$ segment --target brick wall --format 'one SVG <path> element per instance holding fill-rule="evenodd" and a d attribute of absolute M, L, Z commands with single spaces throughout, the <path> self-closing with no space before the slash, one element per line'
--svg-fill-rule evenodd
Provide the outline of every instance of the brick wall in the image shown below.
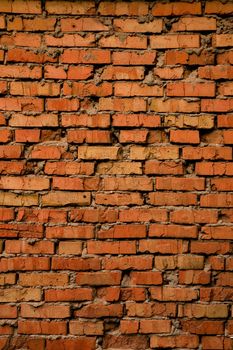
<path fill-rule="evenodd" d="M 137 1 L 132 2 L 52 1 L 0 0 L 0 7 L 0 126 L 0 253 L 0 349 L 65 350 L 126 349 L 130 350 L 161 349 L 233 349 L 233 325 L 232 314 L 233 284 L 233 264 L 231 240 L 233 236 L 233 167 L 232 156 L 233 134 L 233 50 L 232 1 L 155 2 Z"/>

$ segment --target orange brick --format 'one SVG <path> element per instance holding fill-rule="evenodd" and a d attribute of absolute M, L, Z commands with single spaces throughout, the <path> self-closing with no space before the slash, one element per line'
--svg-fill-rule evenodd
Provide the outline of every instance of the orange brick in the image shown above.
<path fill-rule="evenodd" d="M 193 14 L 200 15 L 201 13 L 201 4 L 200 2 L 196 3 L 180 2 L 177 2 L 173 3 L 161 3 L 155 4 L 153 8 L 152 9 L 152 14 L 155 16 L 178 16 L 182 15 Z"/>

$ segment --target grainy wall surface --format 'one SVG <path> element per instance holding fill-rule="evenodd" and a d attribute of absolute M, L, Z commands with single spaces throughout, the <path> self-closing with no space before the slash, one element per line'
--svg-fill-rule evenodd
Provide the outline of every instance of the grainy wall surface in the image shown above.
<path fill-rule="evenodd" d="M 124 2 L 0 0 L 0 7 L 0 142 L 0 252 L 0 349 L 63 350 L 121 350 L 170 349 L 233 350 L 232 300 L 233 296 L 233 258 L 231 254 L 233 231 L 233 167 L 232 156 L 233 134 L 233 50 L 233 1 L 153 2 L 140 1 Z"/>

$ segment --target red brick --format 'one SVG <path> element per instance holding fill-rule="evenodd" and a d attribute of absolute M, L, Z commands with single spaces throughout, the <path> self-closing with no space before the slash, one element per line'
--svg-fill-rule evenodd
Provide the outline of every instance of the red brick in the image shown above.
<path fill-rule="evenodd" d="M 183 165 L 174 161 L 163 161 L 165 162 L 159 161 L 155 161 L 151 160 L 145 162 L 145 174 L 149 174 L 174 175 L 178 174 L 181 175 L 183 174 Z"/>
<path fill-rule="evenodd" d="M 17 308 L 16 306 L 3 304 L 4 305 L 0 305 L 0 318 L 2 319 L 6 318 L 4 319 L 12 319 L 17 318 Z"/>
<path fill-rule="evenodd" d="M 29 243 L 25 241 L 16 241 L 13 240 L 9 241 L 5 241 L 5 252 L 8 254 L 21 254 L 19 253 L 26 254 L 53 254 L 54 252 L 54 244 L 53 242 L 43 241 L 38 241 L 36 242 L 32 245 Z"/>
<path fill-rule="evenodd" d="M 116 222 L 118 218 L 118 210 L 110 209 L 109 208 L 105 209 L 91 209 L 85 208 L 87 209 L 74 209 L 70 211 L 70 220 L 76 222 L 80 222 L 78 221 L 85 222 L 91 222 L 95 223 L 102 222 Z"/>
<path fill-rule="evenodd" d="M 106 64 L 111 62 L 110 53 L 110 51 L 106 50 L 94 49 L 90 49 L 86 51 L 85 50 L 71 49 L 66 49 L 62 55 L 61 56 L 61 62 L 64 63 L 73 63 L 80 64 L 78 63 L 91 64 Z"/>
<path fill-rule="evenodd" d="M 126 19 L 128 20 L 120 19 L 115 19 L 113 23 L 117 31 L 124 32 L 128 32 L 133 33 L 137 32 L 142 33 L 151 32 L 158 33 L 162 32 L 162 28 L 163 24 L 162 19 L 156 19 L 148 23 L 140 23 L 135 19 Z"/>
<path fill-rule="evenodd" d="M 20 174 L 23 172 L 25 164 L 23 161 L 0 161 L 0 174 L 4 175 L 7 174 Z"/>
<path fill-rule="evenodd" d="M 68 192 L 59 191 L 55 191 L 44 195 L 42 197 L 42 206 L 62 206 L 75 204 L 76 206 L 77 204 L 82 206 L 85 205 L 89 205 L 91 200 L 89 192 L 78 193 Z"/>
<path fill-rule="evenodd" d="M 15 36 L 6 35 L 2 35 L 0 41 L 1 45 L 8 45 L 9 47 L 16 46 L 20 46 L 34 48 L 39 48 L 41 45 L 41 36 L 40 34 L 36 34 L 30 33 L 31 34 L 25 33 L 17 33 L 13 35 Z"/>
<path fill-rule="evenodd" d="M 36 302 L 41 300 L 41 291 L 40 289 L 26 288 L 7 288 L 3 289 L 2 288 L 1 297 L 1 302 L 7 303 L 11 303 L 24 302 L 32 301 Z M 11 284 L 15 283 L 15 279 L 13 283 Z"/>
<path fill-rule="evenodd" d="M 218 179 L 212 179 L 211 182 L 211 189 L 216 191 L 232 191 L 233 189 L 233 179 L 231 178 L 227 179 L 227 182 L 222 179 L 216 178 Z"/>
<path fill-rule="evenodd" d="M 7 55 L 7 61 L 12 62 L 25 62 L 42 63 L 40 64 L 47 62 L 56 62 L 58 61 L 57 57 L 53 57 L 54 50 L 51 50 L 47 53 L 35 53 L 34 51 L 24 48 L 9 48 Z M 7 74 L 17 75 L 18 74 L 22 76 L 24 69 L 27 73 L 26 67 L 20 66 L 22 68 L 15 67 L 17 68 L 13 69 L 13 66 L 7 66 L 9 67 L 6 73 Z M 32 78 L 34 79 L 39 78 L 42 76 L 41 69 L 40 67 L 34 67 L 32 71 L 34 74 L 29 75 L 29 71 L 27 74 L 28 74 L 28 78 Z"/>
<path fill-rule="evenodd" d="M 227 317 L 228 313 L 227 305 L 225 304 L 214 304 L 210 305 L 200 304 L 187 304 L 185 305 L 180 305 L 178 311 L 179 318 L 180 317 L 184 317 L 193 318 L 191 317 L 198 318 L 206 317 L 209 318 L 223 318 Z"/>
<path fill-rule="evenodd" d="M 166 221 L 167 219 L 167 213 L 165 209 L 149 208 L 144 208 L 146 209 L 141 208 L 137 209 L 138 208 L 133 208 L 131 209 L 121 209 L 119 212 L 119 220 L 123 222 L 140 222 L 147 221 L 145 222 L 152 221 Z"/>
<path fill-rule="evenodd" d="M 149 240 L 140 240 L 139 245 L 139 252 L 144 252 L 142 253 L 148 252 L 153 253 L 170 254 L 174 254 L 181 253 L 186 251 L 185 245 L 182 244 L 182 241 L 178 240 L 166 239 L 151 239 Z"/>
<path fill-rule="evenodd" d="M 197 198 L 196 194 L 190 193 L 182 193 L 162 192 L 157 192 L 155 193 L 150 193 L 149 196 L 149 203 L 155 205 L 159 205 L 159 206 L 163 205 L 170 206 L 182 206 L 195 205 L 197 202 Z"/>
<path fill-rule="evenodd" d="M 199 112 L 200 108 L 199 102 L 194 101 L 196 102 L 191 101 L 191 102 L 181 99 L 175 99 L 165 100 L 158 98 L 154 98 L 151 100 L 150 109 L 152 111 L 164 113 L 171 113 L 171 112 L 175 113 L 180 112 L 191 113 L 195 113 Z M 206 101 L 213 101 L 211 100 L 203 100 Z M 211 111 L 209 109 L 205 111 L 207 111 Z M 205 112 L 204 107 L 203 110 Z"/>
<path fill-rule="evenodd" d="M 15 213 L 14 215 L 14 210 L 9 208 L 0 208 L 0 221 L 10 221 L 14 219 Z"/>
<path fill-rule="evenodd" d="M 0 178 L 0 188 L 3 189 L 13 189 L 18 190 L 16 189 L 25 190 L 45 190 L 49 188 L 49 179 L 44 178 L 40 177 L 6 177 L 4 176 Z"/>
<path fill-rule="evenodd" d="M 92 295 L 92 289 L 88 288 L 81 288 L 73 289 L 75 288 L 71 288 L 67 289 L 47 289 L 45 292 L 45 300 L 49 302 L 53 302 L 62 301 L 66 302 L 71 301 L 81 301 L 92 300 L 93 296 Z M 57 274 L 60 275 L 60 274 L 61 273 Z"/>
<path fill-rule="evenodd" d="M 136 243 L 133 241 L 114 242 L 98 241 L 88 241 L 87 244 L 87 250 L 88 254 L 110 254 L 114 255 L 123 254 L 135 254 L 136 252 Z"/>
<path fill-rule="evenodd" d="M 22 286 L 29 286 L 33 287 L 38 286 L 64 286 L 68 285 L 68 274 L 62 273 L 55 273 L 51 272 L 45 273 L 46 272 L 40 273 L 35 273 L 33 272 L 31 273 L 24 274 L 20 273 L 19 276 L 19 284 Z"/>
<path fill-rule="evenodd" d="M 233 175 L 233 168 L 231 163 L 215 162 L 198 162 L 200 163 L 196 163 L 196 165 L 195 170 L 198 175 L 207 175 L 211 176 L 220 175 Z"/>
<path fill-rule="evenodd" d="M 123 38 L 116 35 L 111 35 L 113 36 L 103 37 L 99 40 L 99 46 L 105 48 L 117 48 L 136 49 L 146 49 L 147 47 L 147 38 L 143 36 L 135 36 L 137 35 L 131 36 L 129 35 Z"/>
<path fill-rule="evenodd" d="M 209 146 L 205 147 L 184 147 L 183 150 L 183 158 L 186 159 L 201 159 L 210 160 L 208 159 L 219 160 L 223 159 L 226 160 L 231 160 L 232 158 L 232 151 L 230 147 L 224 147 Z"/>
<path fill-rule="evenodd" d="M 93 1 L 81 1 L 78 3 L 73 4 L 73 2 L 69 1 L 54 1 L 52 4 L 50 1 L 46 1 L 46 7 L 45 5 L 46 11 L 50 14 L 69 14 L 76 15 L 91 14 L 89 15 L 95 14 L 95 6 Z"/>
<path fill-rule="evenodd" d="M 16 113 L 14 113 L 9 122 L 10 126 L 27 127 L 47 127 L 45 126 L 52 127 L 57 127 L 58 125 L 58 119 L 57 115 L 49 114 L 42 114 L 35 116 L 24 115 Z"/>
<path fill-rule="evenodd" d="M 107 31 L 109 30 L 108 26 L 103 24 L 98 18 L 93 18 L 86 17 L 77 19 L 69 18 L 61 18 L 61 28 L 62 32 L 67 32 L 86 31 Z"/>
<path fill-rule="evenodd" d="M 80 285 L 119 285 L 121 280 L 121 272 L 120 272 L 114 271 L 116 272 L 107 272 L 83 273 L 78 273 L 77 277 L 76 278 L 76 282 Z"/>
<path fill-rule="evenodd" d="M 142 98 L 123 98 L 125 99 L 117 98 L 113 98 L 109 97 L 111 98 L 100 98 L 99 103 L 99 110 L 102 111 L 108 111 L 110 110 L 124 112 L 131 111 L 138 112 L 142 111 L 146 111 L 146 101 Z"/>
<path fill-rule="evenodd" d="M 202 342 L 203 350 L 215 350 L 230 349 L 232 346 L 232 339 L 226 338 L 227 337 L 215 336 L 203 336 L 202 338 Z"/>
<path fill-rule="evenodd" d="M 130 159 L 140 160 L 151 159 L 157 159 L 161 160 L 172 159 L 177 159 L 178 157 L 179 150 L 177 146 L 167 146 L 157 147 L 153 146 L 149 147 L 131 146 L 130 151 Z"/>
<path fill-rule="evenodd" d="M 232 237 L 233 231 L 232 227 L 228 226 L 207 226 L 203 227 L 203 235 L 202 235 L 204 239 L 214 238 L 215 239 L 231 239 Z"/>
<path fill-rule="evenodd" d="M 19 321 L 18 324 L 18 333 L 21 334 L 36 334 L 57 335 L 66 335 L 67 333 L 66 326 L 66 322 L 64 321 L 58 321 L 54 322 L 48 321 Z"/>
<path fill-rule="evenodd" d="M 92 175 L 94 171 L 94 164 L 89 162 L 82 163 L 74 162 L 65 162 L 61 161 L 57 162 L 51 162 L 47 161 L 45 165 L 45 169 L 44 170 L 46 174 L 55 175 Z"/>
<path fill-rule="evenodd" d="M 92 238 L 94 237 L 94 233 L 93 226 L 89 225 L 84 225 L 86 226 L 81 225 L 79 226 L 75 225 L 77 226 L 68 226 L 60 227 L 62 226 L 56 227 L 58 226 L 47 227 L 46 230 L 46 237 L 51 239 L 52 238 L 59 238 L 74 239 L 72 238 L 81 239 L 87 239 Z"/>
<path fill-rule="evenodd" d="M 126 348 L 135 350 L 137 349 L 144 350 L 148 348 L 148 340 L 146 336 L 142 335 L 133 336 L 129 335 L 114 335 L 110 334 L 112 335 L 106 335 L 104 338 L 104 347 L 109 348 L 121 349 L 123 345 Z"/>
<path fill-rule="evenodd" d="M 229 112 L 233 111 L 233 99 L 224 100 L 218 99 L 214 100 L 208 99 L 203 99 L 201 102 L 201 111 L 208 112 Z"/>
<path fill-rule="evenodd" d="M 217 64 L 221 65 L 222 64 L 232 64 L 233 62 L 233 51 L 225 51 L 227 52 L 218 53 L 217 56 Z"/>
<path fill-rule="evenodd" d="M 232 13 L 233 9 L 233 5 L 231 3 L 227 3 L 223 4 L 222 2 L 218 1 L 207 1 L 205 7 L 205 13 L 208 14 L 228 14 Z"/>
<path fill-rule="evenodd" d="M 225 193 L 221 193 L 219 194 L 211 194 L 201 195 L 200 202 L 200 206 L 205 207 L 217 207 L 215 208 L 222 207 L 233 207 L 233 196 L 230 194 Z"/>
<path fill-rule="evenodd" d="M 197 233 L 198 235 L 197 229 L 195 226 L 191 226 L 173 225 L 172 224 L 168 225 L 156 224 L 151 224 L 149 230 L 149 236 L 152 237 L 166 237 L 185 238 L 197 238 Z"/>
<path fill-rule="evenodd" d="M 232 281 L 233 273 L 231 272 L 222 272 L 218 274 L 217 282 L 216 285 L 219 286 L 228 286 L 232 287 L 233 285 L 233 279 Z"/>
<path fill-rule="evenodd" d="M 35 14 L 39 14 L 42 12 L 41 7 L 41 2 L 36 0 L 32 2 L 25 0 L 19 0 L 15 2 L 16 1 L 9 0 L 11 1 L 6 0 L 2 0 L 1 4 L 0 5 L 0 10 L 1 12 L 14 13 L 18 13 Z"/>
<path fill-rule="evenodd" d="M 179 34 L 178 35 L 172 34 L 174 35 L 167 34 L 169 35 L 157 36 L 151 36 L 150 39 L 151 48 L 156 49 L 163 49 L 184 48 L 198 48 L 200 45 L 200 40 L 199 35 L 195 34 L 191 35 Z"/>
<path fill-rule="evenodd" d="M 29 158 L 36 159 L 60 159 L 62 154 L 62 152 L 65 149 L 59 146 L 41 145 L 36 145 L 32 150 L 29 156 Z"/>
<path fill-rule="evenodd" d="M 109 131 L 97 130 L 69 130 L 67 134 L 67 139 L 69 143 L 77 143 L 81 144 L 85 143 L 96 144 L 100 143 L 107 144 L 111 143 L 111 135 Z"/>
<path fill-rule="evenodd" d="M 198 270 L 187 270 L 185 271 L 179 271 L 179 283 L 182 284 L 194 285 L 196 284 L 200 285 L 201 284 L 209 284 L 211 279 L 211 273 L 206 271 Z"/>
<path fill-rule="evenodd" d="M 31 224 L 13 223 L 10 223 L 6 224 L 0 224 L 0 231 L 1 237 L 5 237 L 8 238 L 12 237 L 25 238 L 42 238 L 43 234 L 43 226 L 38 224 Z M 26 206 L 35 205 L 37 197 L 32 195 L 30 198 L 30 195 L 26 196 L 17 197 L 11 196 L 9 194 L 9 199 L 13 200 L 16 202 L 13 204 L 8 203 L 4 203 L 4 205 Z M 25 204 L 24 202 L 25 199 Z"/>
<path fill-rule="evenodd" d="M 15 257 L 13 258 L 1 258 L 0 263 L 1 271 L 4 272 L 18 270 L 24 271 L 41 270 L 49 270 L 50 268 L 50 263 L 49 258 L 45 257 Z"/>
<path fill-rule="evenodd" d="M 223 301 L 232 300 L 232 288 L 222 287 L 213 287 L 211 288 L 201 288 L 200 291 L 200 300 L 203 301 Z"/>
<path fill-rule="evenodd" d="M 23 78 L 36 79 L 40 79 L 42 74 L 41 67 L 34 67 L 31 69 L 25 66 L 15 66 L 17 65 L 12 66 L 8 65 L 10 66 L 0 66 L 0 73 L 3 78 Z"/>
<path fill-rule="evenodd" d="M 136 190 L 140 191 L 149 191 L 153 190 L 153 185 L 152 180 L 144 177 L 131 177 L 117 178 L 109 177 L 104 179 L 102 184 L 103 188 L 103 190 L 108 191 L 132 191 Z"/>
<path fill-rule="evenodd" d="M 223 138 L 224 136 L 224 143 L 227 144 L 233 144 L 232 138 L 233 134 L 233 131 L 231 130 L 226 130 L 228 131 L 224 131 Z"/>
<path fill-rule="evenodd" d="M 195 300 L 198 298 L 198 294 L 196 290 L 189 288 L 166 287 L 165 287 L 151 287 L 150 290 L 152 299 L 158 300 L 161 301 L 186 301 L 184 302 Z"/>
<path fill-rule="evenodd" d="M 22 304 L 21 307 L 21 311 L 20 313 L 22 317 L 27 318 L 66 318 L 70 316 L 70 307 L 67 305 L 57 305 L 43 304 L 42 306 L 36 305 L 38 306 L 27 304 Z"/>
<path fill-rule="evenodd" d="M 103 261 L 103 265 L 104 269 L 109 270 L 126 270 L 130 269 L 135 270 L 147 270 L 152 269 L 153 256 L 144 256 L 140 255 L 142 256 L 124 257 L 118 257 L 104 258 Z"/>
<path fill-rule="evenodd" d="M 195 17 L 188 17 L 186 18 L 182 18 L 175 22 L 172 26 L 173 31 L 215 31 L 216 29 L 216 19 L 214 18 L 209 18 L 199 17 L 201 18 Z"/>
<path fill-rule="evenodd" d="M 12 82 L 10 85 L 10 92 L 12 95 L 35 96 L 44 96 L 48 95 L 52 96 L 56 96 L 60 94 L 60 84 L 48 83 L 41 84 L 43 83 L 29 82 Z"/>
<path fill-rule="evenodd" d="M 112 301 L 118 301 L 120 297 L 120 289 L 121 288 L 113 286 L 115 287 L 102 287 L 98 288 L 97 293 L 98 298 L 111 302 Z"/>
<path fill-rule="evenodd" d="M 117 159 L 120 148 L 119 147 L 109 146 L 102 147 L 100 146 L 80 146 L 78 149 L 78 157 L 81 159 Z"/>
<path fill-rule="evenodd" d="M 142 205 L 143 201 L 142 197 L 139 193 L 135 193 L 133 192 L 131 193 L 122 193 L 105 194 L 97 193 L 96 196 L 95 200 L 96 204 L 107 205 L 113 205 L 111 206 L 120 205 L 134 205 L 132 204 L 138 205 Z"/>
<path fill-rule="evenodd" d="M 67 127 L 69 126 L 78 127 L 98 128 L 106 128 L 110 126 L 110 115 L 108 114 L 102 114 L 92 115 L 82 114 L 78 115 L 68 114 L 63 114 L 62 117 L 62 126 Z"/>
<path fill-rule="evenodd" d="M 217 80 L 224 79 L 231 79 L 233 76 L 233 67 L 229 65 L 224 65 L 219 64 L 221 65 L 211 66 L 207 66 L 198 68 L 198 74 L 200 78 Z"/>
<path fill-rule="evenodd" d="M 157 285 L 162 284 L 162 280 L 163 281 L 161 272 L 153 271 L 149 271 L 151 272 L 145 271 L 147 272 L 131 272 L 130 276 L 131 278 L 131 284 L 134 285 Z"/>
<path fill-rule="evenodd" d="M 67 78 L 73 80 L 83 80 L 89 78 L 93 75 L 93 66 L 82 66 L 78 65 L 80 66 L 69 66 L 67 73 Z M 52 65 L 49 70 L 47 65 L 46 67 L 47 71 L 46 71 L 48 79 L 50 77 L 58 80 L 61 75 L 61 79 L 65 79 L 66 77 L 66 73 L 63 69 L 58 67 L 55 72 Z"/>
<path fill-rule="evenodd" d="M 171 329 L 171 321 L 167 320 L 141 320 L 140 323 L 140 327 L 139 332 L 142 333 L 146 334 L 151 333 L 170 333 Z"/>
<path fill-rule="evenodd" d="M 193 209 L 192 210 L 186 209 L 179 209 L 181 210 L 177 210 L 170 212 L 170 218 L 171 222 L 188 224 L 197 223 L 217 223 L 218 219 L 218 214 L 217 210 Z"/>
<path fill-rule="evenodd" d="M 55 46 L 56 47 L 87 47 L 94 46 L 95 38 L 95 37 L 92 33 L 88 34 L 84 37 L 80 35 L 75 33 L 76 34 L 65 34 L 61 37 L 57 38 L 52 35 L 44 35 L 44 38 L 46 46 L 51 47 Z"/>
<path fill-rule="evenodd" d="M 45 78 L 50 79 L 66 79 L 67 77 L 67 73 L 62 66 L 46 65 L 45 68 L 44 74 Z"/>
<path fill-rule="evenodd" d="M 103 80 L 136 80 L 143 79 L 144 77 L 144 68 L 142 67 L 133 67 L 109 66 L 105 68 L 101 76 Z"/>
<path fill-rule="evenodd" d="M 190 83 L 180 82 L 178 83 L 168 83 L 167 86 L 167 96 L 188 96 L 195 97 L 202 96 L 211 96 L 211 97 L 215 96 L 215 84 L 213 83 Z"/>
<path fill-rule="evenodd" d="M 200 2 L 196 3 L 181 2 L 177 2 L 173 3 L 156 3 L 152 9 L 152 14 L 155 16 L 178 16 L 182 15 L 193 14 L 200 15 L 201 13 L 201 4 Z"/>
<path fill-rule="evenodd" d="M 135 303 L 126 303 L 127 315 L 127 316 L 132 317 L 152 317 L 158 315 L 158 314 L 164 317 L 170 316 L 174 316 L 176 313 L 176 307 L 175 303 L 163 303 L 153 302 L 141 303 L 137 303 L 133 302 Z"/>
<path fill-rule="evenodd" d="M 67 212 L 62 210 L 44 209 L 31 209 L 27 208 L 21 209 L 21 208 L 18 210 L 17 221 L 35 222 L 42 223 L 65 223 L 67 220 Z"/>
<path fill-rule="evenodd" d="M 55 98 L 53 99 L 47 99 L 46 102 L 46 110 L 51 111 L 55 111 L 53 110 L 60 111 L 77 111 L 79 108 L 79 101 L 76 99 L 69 99 Z"/>
<path fill-rule="evenodd" d="M 64 255 L 68 254 L 77 255 L 81 255 L 82 251 L 82 242 L 60 242 L 59 244 L 58 253 L 60 254 L 64 254 Z"/>
<path fill-rule="evenodd" d="M 108 96 L 112 95 L 112 86 L 111 84 L 106 82 L 101 84 L 101 85 L 96 86 L 95 84 L 89 83 L 84 84 L 84 83 L 73 82 L 72 84 L 64 83 L 63 87 L 63 91 L 64 95 L 69 95 L 82 96 L 80 97 L 87 96 Z"/>
<path fill-rule="evenodd" d="M 139 53 L 132 51 L 128 51 L 124 50 L 124 51 L 113 52 L 112 55 L 113 65 L 121 65 L 125 66 L 130 65 L 149 65 L 154 64 L 156 56 L 156 52 L 142 51 Z"/>
<path fill-rule="evenodd" d="M 21 28 L 17 27 L 17 24 L 15 27 L 15 23 L 20 19 L 15 17 L 13 22 L 9 22 L 8 25 L 7 29 L 10 30 L 20 30 L 24 28 L 25 31 L 53 31 L 55 26 L 56 20 L 55 18 L 40 18 L 26 19 L 26 18 L 22 20 L 22 26 Z"/>
<path fill-rule="evenodd" d="M 113 126 L 124 127 L 145 127 L 152 128 L 159 127 L 161 124 L 160 116 L 156 115 L 136 114 L 138 115 L 128 114 L 120 114 L 116 113 L 118 114 L 113 115 L 113 119 L 112 122 Z"/>
<path fill-rule="evenodd" d="M 104 331 L 103 322 L 88 322 L 78 321 L 74 320 L 76 321 L 70 321 L 69 326 L 70 333 L 76 335 L 102 335 Z"/>
<path fill-rule="evenodd" d="M 171 348 L 178 348 L 176 347 L 185 348 L 191 348 L 189 349 L 197 348 L 199 344 L 199 341 L 198 336 L 192 335 L 188 334 L 190 335 L 180 335 L 166 336 L 161 336 L 153 335 L 150 339 L 150 346 L 153 348 L 160 348 L 158 349 L 167 348 L 168 345 Z"/>
<path fill-rule="evenodd" d="M 205 188 L 205 180 L 202 178 L 181 178 L 167 177 L 165 178 L 158 178 L 155 185 L 157 190 L 172 190 L 185 191 L 204 190 Z"/>
<path fill-rule="evenodd" d="M 165 53 L 165 60 L 166 64 L 171 65 L 179 64 L 194 65 L 200 65 L 200 66 L 204 65 L 214 64 L 214 58 L 215 58 L 214 54 L 207 50 L 203 49 L 200 54 L 195 53 L 195 52 L 191 53 L 185 52 L 187 51 L 167 50 Z"/>
<path fill-rule="evenodd" d="M 181 326 L 184 331 L 196 334 L 223 334 L 224 332 L 224 325 L 222 321 L 192 321 L 186 320 L 188 321 L 181 321 Z"/>
<path fill-rule="evenodd" d="M 99 6 L 98 9 L 98 13 L 100 13 L 100 15 L 109 16 L 120 16 L 125 15 L 130 16 L 128 15 L 134 16 L 141 15 L 139 16 L 146 15 L 148 12 L 148 3 L 146 3 L 142 1 L 134 1 L 129 3 L 127 2 L 112 2 L 102 1 Z"/>
<path fill-rule="evenodd" d="M 231 82 L 227 82 L 225 83 L 221 83 L 219 87 L 219 93 L 224 96 L 233 96 L 233 84 Z"/>
<path fill-rule="evenodd" d="M 233 35 L 231 34 L 216 34 L 218 35 L 214 35 L 212 40 L 213 44 L 213 46 L 218 47 L 229 47 L 233 46 Z"/>
<path fill-rule="evenodd" d="M 92 318 L 111 317 L 122 317 L 123 313 L 123 305 L 119 304 L 113 304 L 105 305 L 101 303 L 94 303 L 96 304 L 91 304 L 84 306 L 80 309 L 75 311 L 74 315 L 76 316 L 74 317 Z"/>
<path fill-rule="evenodd" d="M 74 339 L 66 339 L 68 338 L 60 339 L 48 339 L 46 342 L 46 349 L 49 350 L 56 350 L 60 348 L 69 349 L 73 349 L 78 348 L 88 350 L 95 350 L 96 340 L 94 337 L 77 337 Z"/>
<path fill-rule="evenodd" d="M 120 325 L 120 330 L 122 334 L 137 334 L 138 332 L 139 325 L 139 321 L 133 320 L 121 320 Z"/>
<path fill-rule="evenodd" d="M 107 230 L 106 229 L 100 230 L 97 234 L 98 238 L 102 239 L 105 238 L 142 238 L 146 236 L 146 226 L 144 225 L 117 225 L 112 227 Z"/>
<path fill-rule="evenodd" d="M 114 88 L 115 96 L 163 96 L 163 88 L 155 85 L 156 86 L 148 86 L 141 84 L 135 83 L 131 83 L 119 82 L 114 85 Z"/>
<path fill-rule="evenodd" d="M 26 142 L 30 143 L 39 142 L 40 140 L 40 130 L 34 130 L 22 129 L 18 129 L 20 130 L 15 130 L 15 141 L 18 142 Z"/>

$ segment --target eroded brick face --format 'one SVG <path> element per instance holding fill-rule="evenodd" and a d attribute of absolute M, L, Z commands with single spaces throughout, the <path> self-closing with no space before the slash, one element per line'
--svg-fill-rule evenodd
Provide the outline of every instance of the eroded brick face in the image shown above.
<path fill-rule="evenodd" d="M 128 1 L 0 0 L 0 9 L 0 264 L 0 349 L 61 350 L 131 350 L 172 349 L 233 350 L 233 261 L 232 256 L 233 222 L 233 164 L 232 157 L 233 135 L 233 46 L 232 1 Z"/>

